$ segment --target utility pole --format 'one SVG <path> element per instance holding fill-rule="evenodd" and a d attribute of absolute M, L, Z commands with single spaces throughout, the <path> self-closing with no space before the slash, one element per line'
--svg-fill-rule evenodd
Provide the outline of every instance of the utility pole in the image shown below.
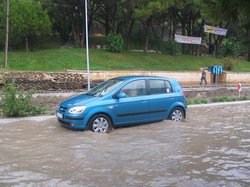
<path fill-rule="evenodd" d="M 9 0 L 6 0 L 6 31 L 5 36 L 6 36 L 5 40 L 6 38 L 5 43 L 5 53 L 4 64 L 4 68 L 7 68 L 8 62 L 8 49 L 9 33 Z"/>
<path fill-rule="evenodd" d="M 88 11 L 87 13 L 88 7 L 87 0 L 85 0 L 85 24 L 86 40 L 86 49 L 87 65 L 87 76 L 88 86 L 88 90 L 90 90 L 90 79 L 89 64 L 89 50 L 88 35 Z"/>

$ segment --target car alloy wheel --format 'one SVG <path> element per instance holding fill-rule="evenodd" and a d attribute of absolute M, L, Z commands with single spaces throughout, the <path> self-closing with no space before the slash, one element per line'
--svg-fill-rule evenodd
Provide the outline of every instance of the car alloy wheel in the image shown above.
<path fill-rule="evenodd" d="M 184 113 L 182 109 L 178 107 L 176 108 L 174 108 L 171 113 L 170 118 L 171 120 L 176 122 L 183 121 L 184 117 Z"/>
<path fill-rule="evenodd" d="M 106 133 L 110 131 L 111 127 L 112 126 L 111 121 L 108 116 L 107 116 L 103 114 L 98 114 L 94 116 L 90 119 L 89 129 L 95 132 L 104 133 Z"/>

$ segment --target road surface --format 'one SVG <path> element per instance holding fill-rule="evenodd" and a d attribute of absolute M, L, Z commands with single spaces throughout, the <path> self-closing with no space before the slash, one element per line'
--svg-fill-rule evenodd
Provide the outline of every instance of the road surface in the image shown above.
<path fill-rule="evenodd" d="M 225 186 L 229 187 L 250 186 L 250 102 L 244 104 L 208 105 L 192 106 L 188 107 L 188 116 L 186 122 L 176 123 L 169 121 L 163 121 L 157 123 L 117 129 L 107 134 L 100 134 L 87 131 L 71 131 L 60 126 L 54 116 L 5 120 L 0 119 L 0 186 L 99 186 L 103 187 L 116 186 L 151 186 L 155 187 L 164 186 L 196 187 L 203 186 Z"/>

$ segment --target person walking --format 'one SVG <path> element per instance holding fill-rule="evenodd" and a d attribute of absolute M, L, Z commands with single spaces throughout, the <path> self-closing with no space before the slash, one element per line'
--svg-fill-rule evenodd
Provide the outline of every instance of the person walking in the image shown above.
<path fill-rule="evenodd" d="M 200 85 L 202 85 L 202 83 L 204 80 L 205 84 L 207 84 L 206 75 L 205 69 L 203 69 L 202 72 L 201 76 L 201 80 Z"/>

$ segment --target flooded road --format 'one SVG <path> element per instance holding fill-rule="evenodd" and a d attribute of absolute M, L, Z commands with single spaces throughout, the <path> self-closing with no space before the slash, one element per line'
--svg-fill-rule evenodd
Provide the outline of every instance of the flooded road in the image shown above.
<path fill-rule="evenodd" d="M 98 134 L 87 131 L 83 132 L 67 130 L 59 125 L 54 117 L 50 119 L 37 121 L 23 120 L 11 123 L 5 122 L 0 124 L 0 186 L 105 186 L 151 186 L 155 187 L 174 186 L 184 187 L 223 186 L 229 187 L 250 186 L 250 104 L 249 104 L 197 107 L 189 107 L 187 121 L 182 123 L 175 123 L 168 121 L 126 128 L 119 128 L 108 134 Z"/>

